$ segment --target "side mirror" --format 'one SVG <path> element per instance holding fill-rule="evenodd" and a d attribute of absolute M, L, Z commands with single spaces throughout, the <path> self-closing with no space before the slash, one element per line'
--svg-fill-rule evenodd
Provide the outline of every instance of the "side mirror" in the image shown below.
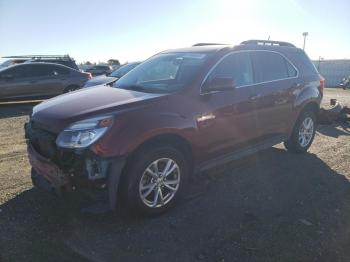
<path fill-rule="evenodd" d="M 206 84 L 205 85 L 204 89 L 207 91 L 226 91 L 232 90 L 235 88 L 234 81 L 232 77 L 226 77 L 219 76 L 215 77 Z"/>

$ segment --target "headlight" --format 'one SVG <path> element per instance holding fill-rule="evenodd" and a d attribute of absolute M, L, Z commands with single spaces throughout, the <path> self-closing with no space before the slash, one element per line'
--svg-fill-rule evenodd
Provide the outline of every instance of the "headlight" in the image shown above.
<path fill-rule="evenodd" d="M 108 129 L 112 126 L 113 122 L 113 117 L 109 116 L 103 116 L 101 117 L 97 117 L 84 120 L 76 122 L 72 124 L 67 128 L 62 131 L 58 136 L 56 140 L 56 146 L 63 148 L 85 148 L 91 145 L 104 135 Z"/>

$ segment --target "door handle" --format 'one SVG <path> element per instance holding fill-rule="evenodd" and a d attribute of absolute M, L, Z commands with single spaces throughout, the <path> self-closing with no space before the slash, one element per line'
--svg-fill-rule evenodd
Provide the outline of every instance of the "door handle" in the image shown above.
<path fill-rule="evenodd" d="M 262 95 L 260 94 L 256 94 L 249 97 L 251 98 L 248 98 L 252 101 L 255 101 L 262 97 Z"/>

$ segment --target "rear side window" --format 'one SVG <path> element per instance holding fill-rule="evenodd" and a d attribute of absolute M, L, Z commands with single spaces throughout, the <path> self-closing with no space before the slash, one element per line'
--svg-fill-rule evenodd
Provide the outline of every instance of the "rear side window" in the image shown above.
<path fill-rule="evenodd" d="M 318 75 L 318 72 L 314 65 L 309 58 L 303 51 L 299 51 L 291 54 L 290 59 L 293 59 L 293 63 L 296 63 L 300 69 L 300 70 L 304 76 L 309 76 Z"/>
<path fill-rule="evenodd" d="M 52 68 L 54 76 L 55 75 L 68 75 L 70 74 L 70 70 L 66 68 L 62 67 L 57 67 L 59 66 L 55 67 Z"/>
<path fill-rule="evenodd" d="M 211 73 L 208 78 L 209 81 L 215 77 L 219 76 L 220 77 L 232 77 L 236 87 L 253 84 L 254 82 L 253 74 L 250 56 L 246 51 L 241 53 L 235 53 L 228 56 L 223 59 L 214 69 Z"/>
<path fill-rule="evenodd" d="M 290 77 L 295 77 L 297 74 L 297 72 L 293 66 L 284 57 L 277 53 L 271 52 L 266 52 L 263 51 L 259 52 L 253 52 L 252 55 L 253 63 L 255 72 L 256 82 L 264 82 L 284 79 Z"/>
<path fill-rule="evenodd" d="M 297 76 L 297 72 L 293 65 L 289 62 L 286 59 L 285 61 L 286 65 L 289 78 L 290 77 L 295 77 Z"/>

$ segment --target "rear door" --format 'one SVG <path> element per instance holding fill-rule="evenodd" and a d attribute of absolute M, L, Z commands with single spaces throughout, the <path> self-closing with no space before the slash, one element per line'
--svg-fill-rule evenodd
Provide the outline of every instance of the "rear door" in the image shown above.
<path fill-rule="evenodd" d="M 53 83 L 50 91 L 52 95 L 56 95 L 61 94 L 65 91 L 65 89 L 69 84 L 69 82 L 73 77 L 71 73 L 71 70 L 65 67 L 61 66 L 55 66 L 53 65 L 51 66 L 52 70 L 52 81 Z M 75 76 L 78 77 L 78 74 Z"/>
<path fill-rule="evenodd" d="M 262 139 L 275 136 L 284 135 L 287 129 L 290 115 L 292 111 L 293 101 L 293 91 L 297 86 L 298 73 L 295 67 L 280 53 L 269 51 L 253 51 L 251 55 L 253 63 L 256 84 L 252 90 L 253 93 L 249 100 L 254 104 L 256 120 L 257 120 L 257 135 L 259 139 Z"/>

